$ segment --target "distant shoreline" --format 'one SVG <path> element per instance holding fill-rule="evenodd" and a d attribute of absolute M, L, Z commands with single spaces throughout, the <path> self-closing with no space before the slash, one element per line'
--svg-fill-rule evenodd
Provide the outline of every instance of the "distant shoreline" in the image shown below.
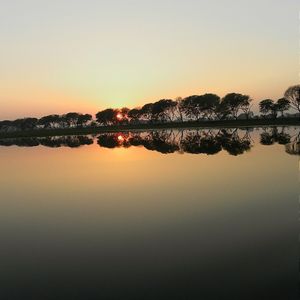
<path fill-rule="evenodd" d="M 238 120 L 228 120 L 198 121 L 178 122 L 174 122 L 150 124 L 135 124 L 112 126 L 85 127 L 83 128 L 68 128 L 46 129 L 41 129 L 7 132 L 0 132 L 0 138 L 35 137 L 53 136 L 74 135 L 82 135 L 115 132 L 121 132 L 137 130 L 173 129 L 202 128 L 238 128 L 251 127 L 274 126 L 300 126 L 300 122 L 299 118 L 279 118 L 277 119 L 260 119 Z"/>

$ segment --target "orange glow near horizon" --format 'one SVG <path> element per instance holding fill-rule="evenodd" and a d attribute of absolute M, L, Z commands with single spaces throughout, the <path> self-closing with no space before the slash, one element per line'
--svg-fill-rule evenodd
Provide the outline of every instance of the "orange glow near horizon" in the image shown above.
<path fill-rule="evenodd" d="M 120 122 L 123 118 L 123 115 L 120 113 L 119 112 L 116 116 L 116 117 Z"/>

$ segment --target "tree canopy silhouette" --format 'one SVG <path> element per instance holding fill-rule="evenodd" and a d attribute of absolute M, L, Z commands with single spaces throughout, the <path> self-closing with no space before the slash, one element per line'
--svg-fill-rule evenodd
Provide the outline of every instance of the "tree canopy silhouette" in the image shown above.
<path fill-rule="evenodd" d="M 291 106 L 300 113 L 300 85 L 296 85 L 288 88 L 283 97 L 289 101 Z"/>

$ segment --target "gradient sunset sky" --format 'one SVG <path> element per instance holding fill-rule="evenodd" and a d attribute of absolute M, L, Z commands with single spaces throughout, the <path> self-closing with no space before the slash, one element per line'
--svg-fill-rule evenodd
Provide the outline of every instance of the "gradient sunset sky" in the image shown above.
<path fill-rule="evenodd" d="M 1 41 L 0 54 L 0 119 L 11 119 L 28 116 L 40 116 L 53 113 L 63 113 L 74 111 L 93 114 L 102 109 L 109 107 L 133 107 L 164 98 L 171 98 L 211 92 L 224 96 L 227 92 L 238 92 L 249 94 L 256 102 L 265 98 L 280 98 L 288 86 L 299 83 L 299 14 L 300 4 L 296 0 L 154 0 L 4 0 L 0 4 L 0 37 Z"/>

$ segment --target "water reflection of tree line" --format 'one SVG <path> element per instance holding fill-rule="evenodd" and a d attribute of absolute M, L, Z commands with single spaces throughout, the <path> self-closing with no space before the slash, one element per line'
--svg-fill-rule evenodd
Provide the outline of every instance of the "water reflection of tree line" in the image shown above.
<path fill-rule="evenodd" d="M 287 128 L 283 127 L 280 129 L 276 127 L 271 127 L 273 128 L 263 128 L 263 131 L 260 136 L 260 143 L 267 146 L 276 144 L 276 143 L 280 145 L 285 145 L 285 149 L 288 154 L 295 155 L 300 155 L 300 133 L 299 129 L 295 134 L 291 134 L 286 132 Z"/>
<path fill-rule="evenodd" d="M 184 153 L 213 155 L 225 150 L 231 155 L 240 155 L 250 150 L 253 145 L 253 141 L 251 137 L 251 129 L 245 129 L 241 130 L 235 129 L 191 129 L 187 130 L 165 130 L 141 132 L 113 133 L 108 133 L 97 135 L 97 143 L 102 147 L 113 149 L 120 147 L 127 148 L 133 146 L 141 146 L 149 150 L 167 154 L 170 153 Z M 0 139 L 0 146 L 10 146 L 14 145 L 28 147 L 32 147 L 41 145 L 54 148 L 61 147 L 68 147 L 75 148 L 80 146 L 93 144 L 93 136 L 54 136 L 52 137 L 11 138 L 7 139 Z M 276 144 L 285 145 L 285 149 L 288 154 L 300 155 L 300 131 L 293 134 L 287 132 L 287 128 L 280 128 L 274 127 L 272 128 L 263 128 L 259 138 L 262 145 L 272 145 Z"/>
<path fill-rule="evenodd" d="M 172 153 L 176 152 L 180 153 L 203 154 L 214 155 L 225 149 L 230 155 L 238 155 L 250 150 L 252 146 L 251 136 L 247 130 L 242 134 L 236 129 L 221 130 L 184 130 L 180 131 L 166 130 L 137 133 L 115 133 L 103 134 L 98 137 L 98 143 L 101 147 L 114 148 L 119 147 L 142 146 L 149 150 L 157 151 L 161 153 Z"/>
<path fill-rule="evenodd" d="M 54 148 L 63 147 L 68 147 L 75 148 L 79 147 L 83 145 L 89 145 L 93 144 L 93 139 L 88 136 L 55 136 L 51 137 L 42 137 L 20 138 L 12 138 L 0 139 L 0 146 L 12 146 L 14 145 L 24 147 L 32 147 L 42 145 L 48 147 Z"/>
<path fill-rule="evenodd" d="M 281 128 L 280 132 L 277 127 L 272 127 L 274 128 L 263 128 L 263 131 L 260 136 L 260 143 L 263 145 L 272 145 L 276 143 L 283 145 L 290 143 L 291 139 L 291 135 L 285 132 L 285 128 Z"/>

